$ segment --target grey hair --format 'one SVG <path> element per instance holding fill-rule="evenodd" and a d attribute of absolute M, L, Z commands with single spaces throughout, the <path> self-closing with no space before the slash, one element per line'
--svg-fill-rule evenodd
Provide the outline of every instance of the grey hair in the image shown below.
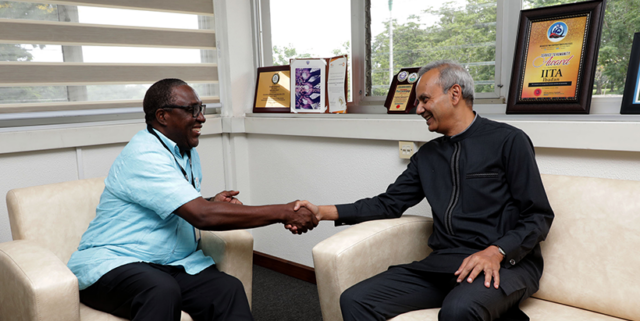
<path fill-rule="evenodd" d="M 442 87 L 444 93 L 447 93 L 448 91 L 453 85 L 458 84 L 462 89 L 462 97 L 469 106 L 473 106 L 474 96 L 474 83 L 473 79 L 467 70 L 460 64 L 452 60 L 439 60 L 430 63 L 421 68 L 418 73 L 419 77 L 434 68 L 438 69 L 440 73 L 437 83 Z"/>

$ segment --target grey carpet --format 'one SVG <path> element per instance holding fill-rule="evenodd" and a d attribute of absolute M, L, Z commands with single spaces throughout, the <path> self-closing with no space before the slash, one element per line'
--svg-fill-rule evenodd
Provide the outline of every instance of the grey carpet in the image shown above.
<path fill-rule="evenodd" d="M 255 265 L 253 267 L 253 296 L 252 311 L 255 321 L 322 321 L 317 290 L 316 285 Z"/>

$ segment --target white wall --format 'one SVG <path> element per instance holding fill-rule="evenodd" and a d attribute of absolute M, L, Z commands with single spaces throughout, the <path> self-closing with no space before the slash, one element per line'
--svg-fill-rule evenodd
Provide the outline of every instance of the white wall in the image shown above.
<path fill-rule="evenodd" d="M 352 202 L 360 198 L 376 195 L 385 191 L 387 187 L 406 166 L 409 161 L 400 159 L 397 155 L 397 142 L 389 141 L 338 139 L 266 135 L 248 135 L 252 204 L 288 203 L 297 199 L 307 199 L 316 204 L 336 204 Z M 311 250 L 314 245 L 343 228 L 335 228 L 331 222 L 322 222 L 317 228 L 301 236 L 291 234 L 280 224 L 274 225 L 253 230 L 255 250 L 312 267 Z M 426 203 L 408 211 L 417 214 L 430 212 Z"/>
<path fill-rule="evenodd" d="M 640 152 L 601 151 L 593 150 L 563 149 L 543 148 L 536 148 L 536 156 L 541 173 L 549 174 L 593 177 L 628 180 L 640 180 Z"/>
<path fill-rule="evenodd" d="M 0 198 L 0 242 L 11 241 L 11 236 L 10 227 L 7 213 L 6 200 L 5 195 L 10 189 L 52 183 L 74 180 L 78 178 L 75 149 L 64 149 L 54 151 L 17 153 L 9 154 L 0 154 L 0 194 L 3 198 Z"/>

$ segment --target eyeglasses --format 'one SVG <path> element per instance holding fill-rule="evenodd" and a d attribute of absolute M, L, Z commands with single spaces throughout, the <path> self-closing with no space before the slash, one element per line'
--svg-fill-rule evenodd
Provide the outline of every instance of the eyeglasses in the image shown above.
<path fill-rule="evenodd" d="M 177 108 L 185 109 L 186 112 L 191 113 L 194 118 L 197 118 L 200 113 L 204 114 L 206 110 L 206 105 L 202 104 L 198 104 L 200 105 L 187 106 L 171 105 L 163 106 L 162 109 L 166 109 Z"/>

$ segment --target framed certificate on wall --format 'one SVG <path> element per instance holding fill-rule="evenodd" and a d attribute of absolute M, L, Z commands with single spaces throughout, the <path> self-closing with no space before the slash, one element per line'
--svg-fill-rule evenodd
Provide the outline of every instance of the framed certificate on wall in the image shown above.
<path fill-rule="evenodd" d="M 507 103 L 507 114 L 521 113 L 589 113 L 604 11 L 605 0 L 590 1 L 521 11 L 519 29 Z"/>

